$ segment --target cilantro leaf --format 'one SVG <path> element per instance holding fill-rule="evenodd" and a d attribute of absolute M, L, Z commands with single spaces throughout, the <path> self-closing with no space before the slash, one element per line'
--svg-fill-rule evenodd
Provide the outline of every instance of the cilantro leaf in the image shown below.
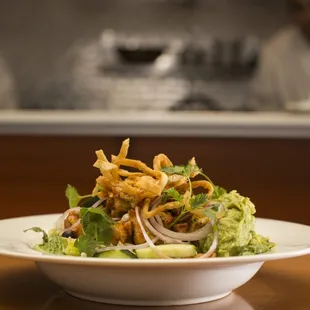
<path fill-rule="evenodd" d="M 112 226 L 114 222 L 112 220 L 102 209 L 96 208 L 80 208 L 80 216 L 83 230 L 83 234 L 75 241 L 75 245 L 81 253 L 84 252 L 89 256 L 93 256 L 95 252 L 97 246 L 102 243 L 106 245 L 110 243 L 112 239 L 113 235 Z"/>
<path fill-rule="evenodd" d="M 41 232 L 43 233 L 43 237 L 42 238 L 44 243 L 47 243 L 48 241 L 48 235 L 44 230 L 39 227 L 34 227 L 24 230 L 24 232 L 30 231 L 31 230 L 35 232 Z"/>
<path fill-rule="evenodd" d="M 214 185 L 214 192 L 212 196 L 212 199 L 217 199 L 221 196 L 227 193 L 226 189 L 225 189 L 222 187 Z"/>
<path fill-rule="evenodd" d="M 194 209 L 200 208 L 204 206 L 209 200 L 207 195 L 203 193 L 202 193 L 191 197 L 190 202 L 191 208 Z"/>
<path fill-rule="evenodd" d="M 80 211 L 80 215 L 83 228 L 85 230 L 87 229 L 88 225 L 95 223 L 96 223 L 103 229 L 105 229 L 109 227 L 114 223 L 112 219 L 101 209 L 97 208 L 81 208 Z"/>
<path fill-rule="evenodd" d="M 161 171 L 164 172 L 169 175 L 173 174 L 184 175 L 185 175 L 185 167 L 183 166 L 169 166 L 167 167 L 163 167 L 162 166 Z"/>
<path fill-rule="evenodd" d="M 180 194 L 177 190 L 173 188 L 170 188 L 166 190 L 165 189 L 164 194 L 169 198 L 171 198 L 181 203 L 182 202 L 184 198 L 183 195 Z"/>
<path fill-rule="evenodd" d="M 184 165 L 180 165 L 164 167 L 161 169 L 162 171 L 169 175 L 174 174 L 176 174 L 184 176 L 188 178 L 190 177 L 192 173 L 200 173 L 201 171 L 197 164 L 193 164 L 189 163 L 185 166 Z"/>
<path fill-rule="evenodd" d="M 184 176 L 185 176 L 189 178 L 191 174 L 191 172 L 192 166 L 188 165 L 187 164 L 184 168 Z"/>
<path fill-rule="evenodd" d="M 185 172 L 187 177 L 191 177 L 189 176 L 193 173 L 200 173 L 202 170 L 197 166 L 199 165 L 195 164 L 194 165 L 189 162 L 188 165 L 185 166 Z"/>

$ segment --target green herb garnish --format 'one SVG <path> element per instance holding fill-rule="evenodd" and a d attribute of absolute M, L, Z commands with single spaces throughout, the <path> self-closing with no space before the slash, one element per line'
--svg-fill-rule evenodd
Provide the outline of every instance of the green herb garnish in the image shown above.
<path fill-rule="evenodd" d="M 214 192 L 212 196 L 212 199 L 217 199 L 223 195 L 227 193 L 226 189 L 223 188 L 219 186 L 213 185 L 214 188 Z"/>
<path fill-rule="evenodd" d="M 83 233 L 75 242 L 74 246 L 78 248 L 81 253 L 85 253 L 89 256 L 93 256 L 95 253 L 98 245 L 107 245 L 111 242 L 113 234 L 112 228 L 113 222 L 109 216 L 101 209 L 95 208 L 80 208 L 80 216 L 82 227 Z"/>
<path fill-rule="evenodd" d="M 43 233 L 43 237 L 42 238 L 44 243 L 48 242 L 48 235 L 44 230 L 39 227 L 34 227 L 24 230 L 24 232 L 31 231 L 31 230 L 35 232 L 41 232 Z"/>
<path fill-rule="evenodd" d="M 167 201 L 167 198 L 171 198 L 178 202 L 182 203 L 182 202 L 184 198 L 184 196 L 180 194 L 177 190 L 173 188 L 170 188 L 166 190 L 162 193 L 166 196 L 165 198 Z"/>
<path fill-rule="evenodd" d="M 191 197 L 190 201 L 190 205 L 192 209 L 195 209 L 203 207 L 209 200 L 207 194 L 202 193 Z"/>
<path fill-rule="evenodd" d="M 175 174 L 185 176 L 189 185 L 189 198 L 186 203 L 186 208 L 183 208 L 181 212 L 174 222 L 172 226 L 187 212 L 186 209 L 192 209 L 202 208 L 210 199 L 207 194 L 202 193 L 202 194 L 193 195 L 192 191 L 192 187 L 191 176 L 197 174 L 203 177 L 213 185 L 214 191 L 211 199 L 217 199 L 222 195 L 226 194 L 226 190 L 223 188 L 215 185 L 209 177 L 205 174 L 203 172 L 201 168 L 199 168 L 197 164 L 191 164 L 190 162 L 186 165 L 180 165 L 164 167 L 161 170 L 169 175 Z M 167 201 L 167 196 L 177 201 L 181 201 L 181 196 L 183 200 L 184 198 L 176 189 L 170 189 L 164 192 L 164 201 Z M 204 210 L 207 217 L 214 219 L 216 218 L 217 209 L 212 207 Z"/>
<path fill-rule="evenodd" d="M 65 194 L 67 198 L 69 203 L 69 207 L 72 208 L 77 207 L 80 201 L 85 198 L 89 198 L 93 196 L 91 195 L 85 195 L 83 196 L 79 194 L 76 188 L 69 184 L 68 184 L 66 189 Z"/>

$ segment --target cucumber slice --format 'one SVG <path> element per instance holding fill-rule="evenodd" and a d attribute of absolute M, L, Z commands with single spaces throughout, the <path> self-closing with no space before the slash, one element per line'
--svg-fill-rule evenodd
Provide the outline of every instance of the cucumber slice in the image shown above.
<path fill-rule="evenodd" d="M 166 244 L 162 245 L 159 245 L 155 247 L 164 254 L 170 257 L 175 258 L 188 258 L 195 257 L 197 253 L 196 247 L 194 245 L 190 244 Z M 158 257 L 154 251 L 149 247 L 141 249 L 139 249 L 135 250 L 138 258 L 141 259 L 158 258 Z"/>
<path fill-rule="evenodd" d="M 132 259 L 137 258 L 133 253 L 127 250 L 110 250 L 108 251 L 102 252 L 97 254 L 96 257 L 103 258 L 115 258 L 128 259 Z"/>

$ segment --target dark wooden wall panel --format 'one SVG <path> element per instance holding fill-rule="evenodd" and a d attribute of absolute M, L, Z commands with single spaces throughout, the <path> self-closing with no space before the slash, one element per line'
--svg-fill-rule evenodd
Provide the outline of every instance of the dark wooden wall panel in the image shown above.
<path fill-rule="evenodd" d="M 236 189 L 242 194 L 250 197 L 257 207 L 257 216 L 281 219 L 310 224 L 310 206 L 308 196 L 310 185 L 310 140 L 260 139 L 171 138 L 156 138 L 140 137 L 131 139 L 129 157 L 139 159 L 149 164 L 157 153 L 162 152 L 168 155 L 175 164 L 180 164 L 184 163 L 193 156 L 204 170 L 215 182 L 229 189 Z M 117 154 L 123 138 L 116 137 L 17 136 L 0 136 L 0 168 L 1 218 L 55 212 L 61 212 L 66 209 L 67 203 L 64 193 L 67 182 L 74 185 L 83 193 L 87 193 L 93 188 L 98 172 L 92 165 L 95 160 L 95 150 L 101 148 L 108 154 Z"/>

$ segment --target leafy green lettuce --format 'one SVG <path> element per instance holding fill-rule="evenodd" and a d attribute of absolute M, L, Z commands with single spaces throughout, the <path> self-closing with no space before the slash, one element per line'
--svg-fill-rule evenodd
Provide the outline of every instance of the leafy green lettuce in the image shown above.
<path fill-rule="evenodd" d="M 241 196 L 237 191 L 231 191 L 231 192 L 224 194 L 217 199 L 223 204 L 225 211 L 223 216 L 218 220 L 217 225 L 218 241 L 217 256 L 222 257 L 259 254 L 267 252 L 274 247 L 274 243 L 270 242 L 268 238 L 258 235 L 255 231 L 255 219 L 254 215 L 256 211 L 254 205 L 249 198 Z M 205 240 L 201 241 L 199 245 L 202 251 L 205 252 L 209 249 L 213 239 L 213 233 L 212 231 Z"/>

